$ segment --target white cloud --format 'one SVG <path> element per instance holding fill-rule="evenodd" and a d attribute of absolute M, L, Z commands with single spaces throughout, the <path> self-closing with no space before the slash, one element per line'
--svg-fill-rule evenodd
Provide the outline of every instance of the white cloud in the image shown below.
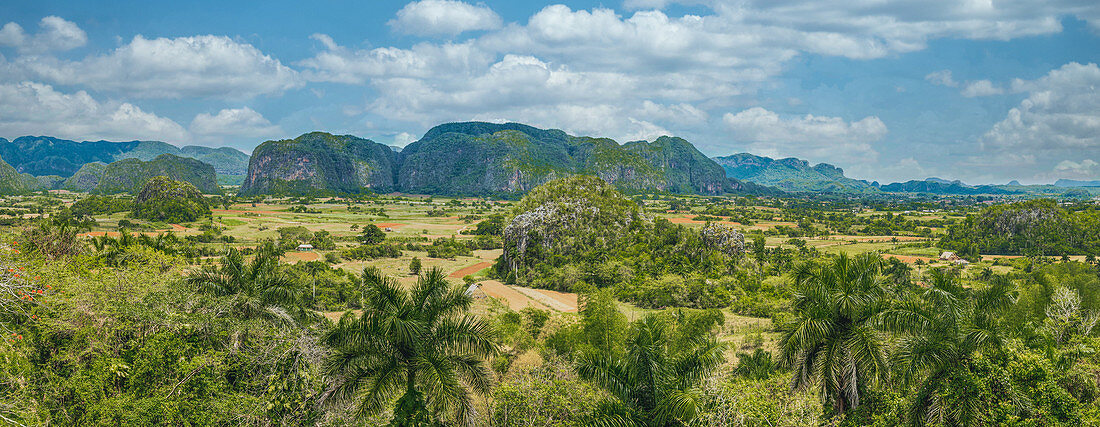
<path fill-rule="evenodd" d="M 992 81 L 986 80 L 979 80 L 977 81 L 969 82 L 965 88 L 960 93 L 965 97 L 978 97 L 996 95 L 1004 94 L 1004 89 L 993 85 Z"/>
<path fill-rule="evenodd" d="M 951 70 L 942 70 L 929 73 L 924 79 L 935 85 L 950 87 L 957 87 L 958 83 L 953 78 Z"/>
<path fill-rule="evenodd" d="M 26 34 L 22 27 L 14 22 L 7 23 L 0 30 L 0 46 L 7 46 L 16 48 L 20 53 L 41 53 L 49 51 L 62 51 L 76 48 L 85 45 L 87 41 L 87 34 L 74 23 L 56 16 L 48 16 L 41 19 L 39 23 L 40 31 L 33 35 Z"/>
<path fill-rule="evenodd" d="M 96 90 L 117 92 L 139 97 L 155 98 L 211 97 L 235 99 L 282 92 L 303 85 L 298 73 L 249 44 L 236 41 L 228 37 L 208 35 L 187 37 L 147 39 L 139 35 L 126 44 L 107 54 L 89 57 L 79 61 L 66 61 L 48 57 L 22 57 L 13 64 L 38 78 L 63 85 L 83 85 Z"/>
<path fill-rule="evenodd" d="M 1065 178 L 1072 178 L 1085 179 L 1094 178 L 1100 175 L 1100 163 L 1090 159 L 1085 159 L 1079 162 L 1068 160 L 1063 160 L 1054 167 L 1054 172 L 1059 176 Z"/>
<path fill-rule="evenodd" d="M 774 156 L 797 156 L 845 164 L 873 160 L 878 156 L 871 144 L 887 135 L 887 126 L 875 116 L 870 116 L 854 122 L 847 122 L 841 118 L 809 115 L 799 117 L 783 118 L 776 113 L 759 107 L 754 107 L 734 114 L 728 113 L 723 116 L 723 121 L 730 133 L 731 140 L 747 143 L 752 153 Z"/>
<path fill-rule="evenodd" d="M 409 3 L 397 12 L 396 18 L 388 22 L 393 29 L 402 33 L 425 36 L 438 35 L 455 36 L 467 31 L 488 30 L 496 29 L 502 26 L 501 18 L 487 6 L 479 5 L 475 6 L 461 1 L 449 0 L 423 0 Z"/>
<path fill-rule="evenodd" d="M 1029 96 L 1016 107 L 1010 110 L 1005 119 L 997 123 L 980 138 L 983 148 L 994 150 L 1007 150 L 1033 152 L 1055 150 L 1100 150 L 1100 76 L 1100 67 L 1093 63 L 1084 65 L 1073 62 L 1051 71 L 1045 76 L 1033 81 L 1019 80 L 1013 83 L 1013 89 L 1027 92 Z"/>
<path fill-rule="evenodd" d="M 247 137 L 258 138 L 276 136 L 282 134 L 282 130 L 278 126 L 274 125 L 260 114 L 248 107 L 230 109 L 222 109 L 215 115 L 200 112 L 191 122 L 190 131 L 198 136 L 207 137 Z"/>
<path fill-rule="evenodd" d="M 189 141 L 189 135 L 177 122 L 144 111 L 131 103 L 112 101 L 97 101 L 84 91 L 69 94 L 57 91 L 49 85 L 30 82 L 0 84 L 0 134 L 11 136 L 32 135 L 48 135 L 78 140 L 108 139 L 117 140 L 153 139 L 174 142 Z"/>

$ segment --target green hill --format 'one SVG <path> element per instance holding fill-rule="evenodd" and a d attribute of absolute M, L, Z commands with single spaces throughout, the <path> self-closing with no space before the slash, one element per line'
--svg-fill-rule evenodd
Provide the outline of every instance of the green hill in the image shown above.
<path fill-rule="evenodd" d="M 240 187 L 241 195 L 262 194 L 358 193 L 367 189 L 378 192 L 389 192 L 394 190 L 393 172 L 396 168 L 396 154 L 388 147 L 370 140 L 348 135 L 334 135 L 322 132 L 311 132 L 292 139 L 265 142 L 254 150 L 249 162 L 248 175 Z"/>
<path fill-rule="evenodd" d="M 27 174 L 21 174 L 13 167 L 0 157 L 0 194 L 21 194 L 45 188 L 49 188 L 38 182 L 36 178 Z"/>
<path fill-rule="evenodd" d="M 441 124 L 430 130 L 418 141 L 404 148 L 400 154 L 401 164 L 397 182 L 401 192 L 485 195 L 492 194 L 521 194 L 551 179 L 577 174 L 595 175 L 625 191 L 666 191 L 679 193 L 722 194 L 731 188 L 720 167 L 681 138 L 663 137 L 651 143 L 642 141 L 621 145 L 611 139 L 571 136 L 560 130 L 546 130 L 515 123 L 498 124 L 479 122 Z"/>
<path fill-rule="evenodd" d="M 807 161 L 794 158 L 775 159 L 744 153 L 713 158 L 724 169 L 727 176 L 734 179 L 775 187 L 785 191 L 796 192 L 868 193 L 879 191 L 870 183 L 845 177 L 842 170 L 824 162 L 811 167 Z"/>
<path fill-rule="evenodd" d="M 218 174 L 233 175 L 246 175 L 249 155 L 228 147 L 216 148 L 193 146 L 179 147 L 159 141 L 130 141 L 126 142 L 94 141 L 79 142 L 44 136 L 25 136 L 9 141 L 0 137 L 0 157 L 5 159 L 19 172 L 37 176 L 56 175 L 64 177 L 70 177 L 86 164 L 95 162 L 108 163 L 131 158 L 148 162 L 163 154 L 170 154 L 181 157 L 192 158 L 213 165 Z"/>
<path fill-rule="evenodd" d="M 163 154 L 149 161 L 143 161 L 135 158 L 120 160 L 109 164 L 97 163 L 88 163 L 61 184 L 62 188 L 72 191 L 76 191 L 109 194 L 125 192 L 136 193 L 150 179 L 157 176 L 165 176 L 171 179 L 190 183 L 203 192 L 210 194 L 219 192 L 213 166 L 194 159 L 180 157 L 169 154 Z"/>

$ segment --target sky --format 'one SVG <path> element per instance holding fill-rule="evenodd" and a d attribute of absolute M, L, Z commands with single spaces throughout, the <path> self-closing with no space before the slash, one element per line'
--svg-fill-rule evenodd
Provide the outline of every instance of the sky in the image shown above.
<path fill-rule="evenodd" d="M 424 0 L 420 1 L 189 1 L 7 1 L 0 6 L 0 137 L 44 135 L 76 140 L 159 140 L 178 145 L 230 146 L 248 152 L 264 140 L 290 138 L 314 130 L 354 135 L 393 145 L 406 146 L 436 124 L 465 120 L 510 121 L 624 142 L 673 135 L 689 140 L 708 156 L 748 153 L 830 163 L 844 169 L 849 177 L 887 182 L 936 177 L 974 183 L 1050 183 L 1057 179 L 1100 179 L 1100 6 L 1096 0 L 823 0 L 625 0 L 561 2 Z"/>

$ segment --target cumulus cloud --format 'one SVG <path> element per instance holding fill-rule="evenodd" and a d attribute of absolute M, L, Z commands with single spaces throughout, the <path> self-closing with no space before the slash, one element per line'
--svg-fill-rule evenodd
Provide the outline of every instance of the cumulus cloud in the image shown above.
<path fill-rule="evenodd" d="M 501 18 L 489 7 L 482 5 L 472 5 L 461 1 L 451 0 L 423 0 L 409 3 L 396 13 L 396 18 L 387 23 L 395 30 L 407 34 L 426 36 L 440 35 L 455 36 L 467 31 L 488 30 L 496 29 L 502 26 Z"/>
<path fill-rule="evenodd" d="M 723 116 L 723 121 L 730 133 L 730 137 L 736 141 L 747 143 L 751 152 L 774 156 L 791 156 L 795 155 L 834 162 L 851 163 L 863 160 L 875 160 L 877 153 L 870 144 L 883 138 L 887 133 L 887 127 L 878 117 L 870 116 L 854 122 L 848 122 L 841 118 L 809 115 L 785 118 L 776 113 L 760 107 L 754 107 L 734 114 L 729 112 Z"/>
<path fill-rule="evenodd" d="M 21 26 L 14 22 L 9 22 L 0 28 L 0 46 L 14 47 L 21 53 L 41 53 L 49 51 L 61 51 L 73 49 L 84 45 L 87 41 L 87 34 L 74 23 L 56 16 L 48 16 L 41 19 L 39 23 L 39 32 L 33 35 L 27 34 Z"/>
<path fill-rule="evenodd" d="M 104 139 L 117 140 L 152 139 L 174 142 L 186 141 L 190 138 L 184 128 L 170 119 L 158 116 L 129 103 L 113 101 L 98 101 L 84 91 L 65 93 L 55 90 L 52 86 L 33 82 L 0 84 L 0 134 L 12 136 L 29 135 L 48 135 L 79 140 Z"/>
<path fill-rule="evenodd" d="M 949 70 L 941 70 L 930 73 L 925 76 L 925 80 L 926 80 L 935 85 L 950 87 L 957 87 L 958 83 L 953 78 L 952 72 Z"/>
<path fill-rule="evenodd" d="M 259 113 L 248 107 L 243 108 L 223 109 L 214 115 L 207 113 L 199 113 L 192 121 L 189 130 L 197 136 L 208 137 L 267 137 L 280 135 L 282 131 L 278 126 L 273 124 Z"/>
<path fill-rule="evenodd" d="M 1029 152 L 1056 150 L 1100 150 L 1100 68 L 1095 63 L 1082 64 L 1073 62 L 1051 71 L 1047 75 L 1032 81 L 1018 80 L 1012 84 L 1014 89 L 1029 94 L 1017 107 L 1011 109 L 1003 120 L 997 123 L 980 138 L 983 148 L 994 150 L 1011 150 Z"/>
<path fill-rule="evenodd" d="M 1054 172 L 1061 177 L 1066 178 L 1092 178 L 1100 176 L 1100 163 L 1090 159 L 1085 159 L 1079 162 L 1068 160 L 1063 160 L 1054 167 Z"/>
<path fill-rule="evenodd" d="M 1004 89 L 996 86 L 989 80 L 979 80 L 977 81 L 969 82 L 965 88 L 960 93 L 965 97 L 978 97 L 1004 94 Z"/>
<path fill-rule="evenodd" d="M 65 85 L 82 85 L 100 91 L 111 91 L 138 97 L 155 98 L 209 97 L 226 98 L 247 98 L 259 95 L 278 93 L 301 86 L 303 82 L 297 72 L 248 44 L 227 37 L 210 35 L 186 37 L 147 39 L 139 34 L 128 43 L 107 54 L 92 56 L 79 61 L 67 61 L 49 57 L 25 57 L 15 60 L 13 65 L 38 79 Z"/>

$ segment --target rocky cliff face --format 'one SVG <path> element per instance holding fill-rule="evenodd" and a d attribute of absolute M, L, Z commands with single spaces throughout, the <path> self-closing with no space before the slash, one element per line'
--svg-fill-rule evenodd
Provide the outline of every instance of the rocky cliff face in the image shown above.
<path fill-rule="evenodd" d="M 73 191 L 109 194 L 125 192 L 137 193 L 149 179 L 159 176 L 164 176 L 174 180 L 190 183 L 203 192 L 209 194 L 219 193 L 214 167 L 194 159 L 180 157 L 169 154 L 163 154 L 150 161 L 144 161 L 134 158 L 122 160 L 108 164 L 98 163 L 90 163 L 85 165 L 72 176 L 60 184 L 62 188 Z"/>
<path fill-rule="evenodd" d="M 321 132 L 312 132 L 294 139 L 265 142 L 254 150 L 249 163 L 248 174 L 240 190 L 241 195 L 262 194 L 359 193 L 367 189 L 378 192 L 387 192 L 395 190 L 393 173 L 396 168 L 396 154 L 388 147 L 369 140 L 347 135 L 333 135 Z"/>

